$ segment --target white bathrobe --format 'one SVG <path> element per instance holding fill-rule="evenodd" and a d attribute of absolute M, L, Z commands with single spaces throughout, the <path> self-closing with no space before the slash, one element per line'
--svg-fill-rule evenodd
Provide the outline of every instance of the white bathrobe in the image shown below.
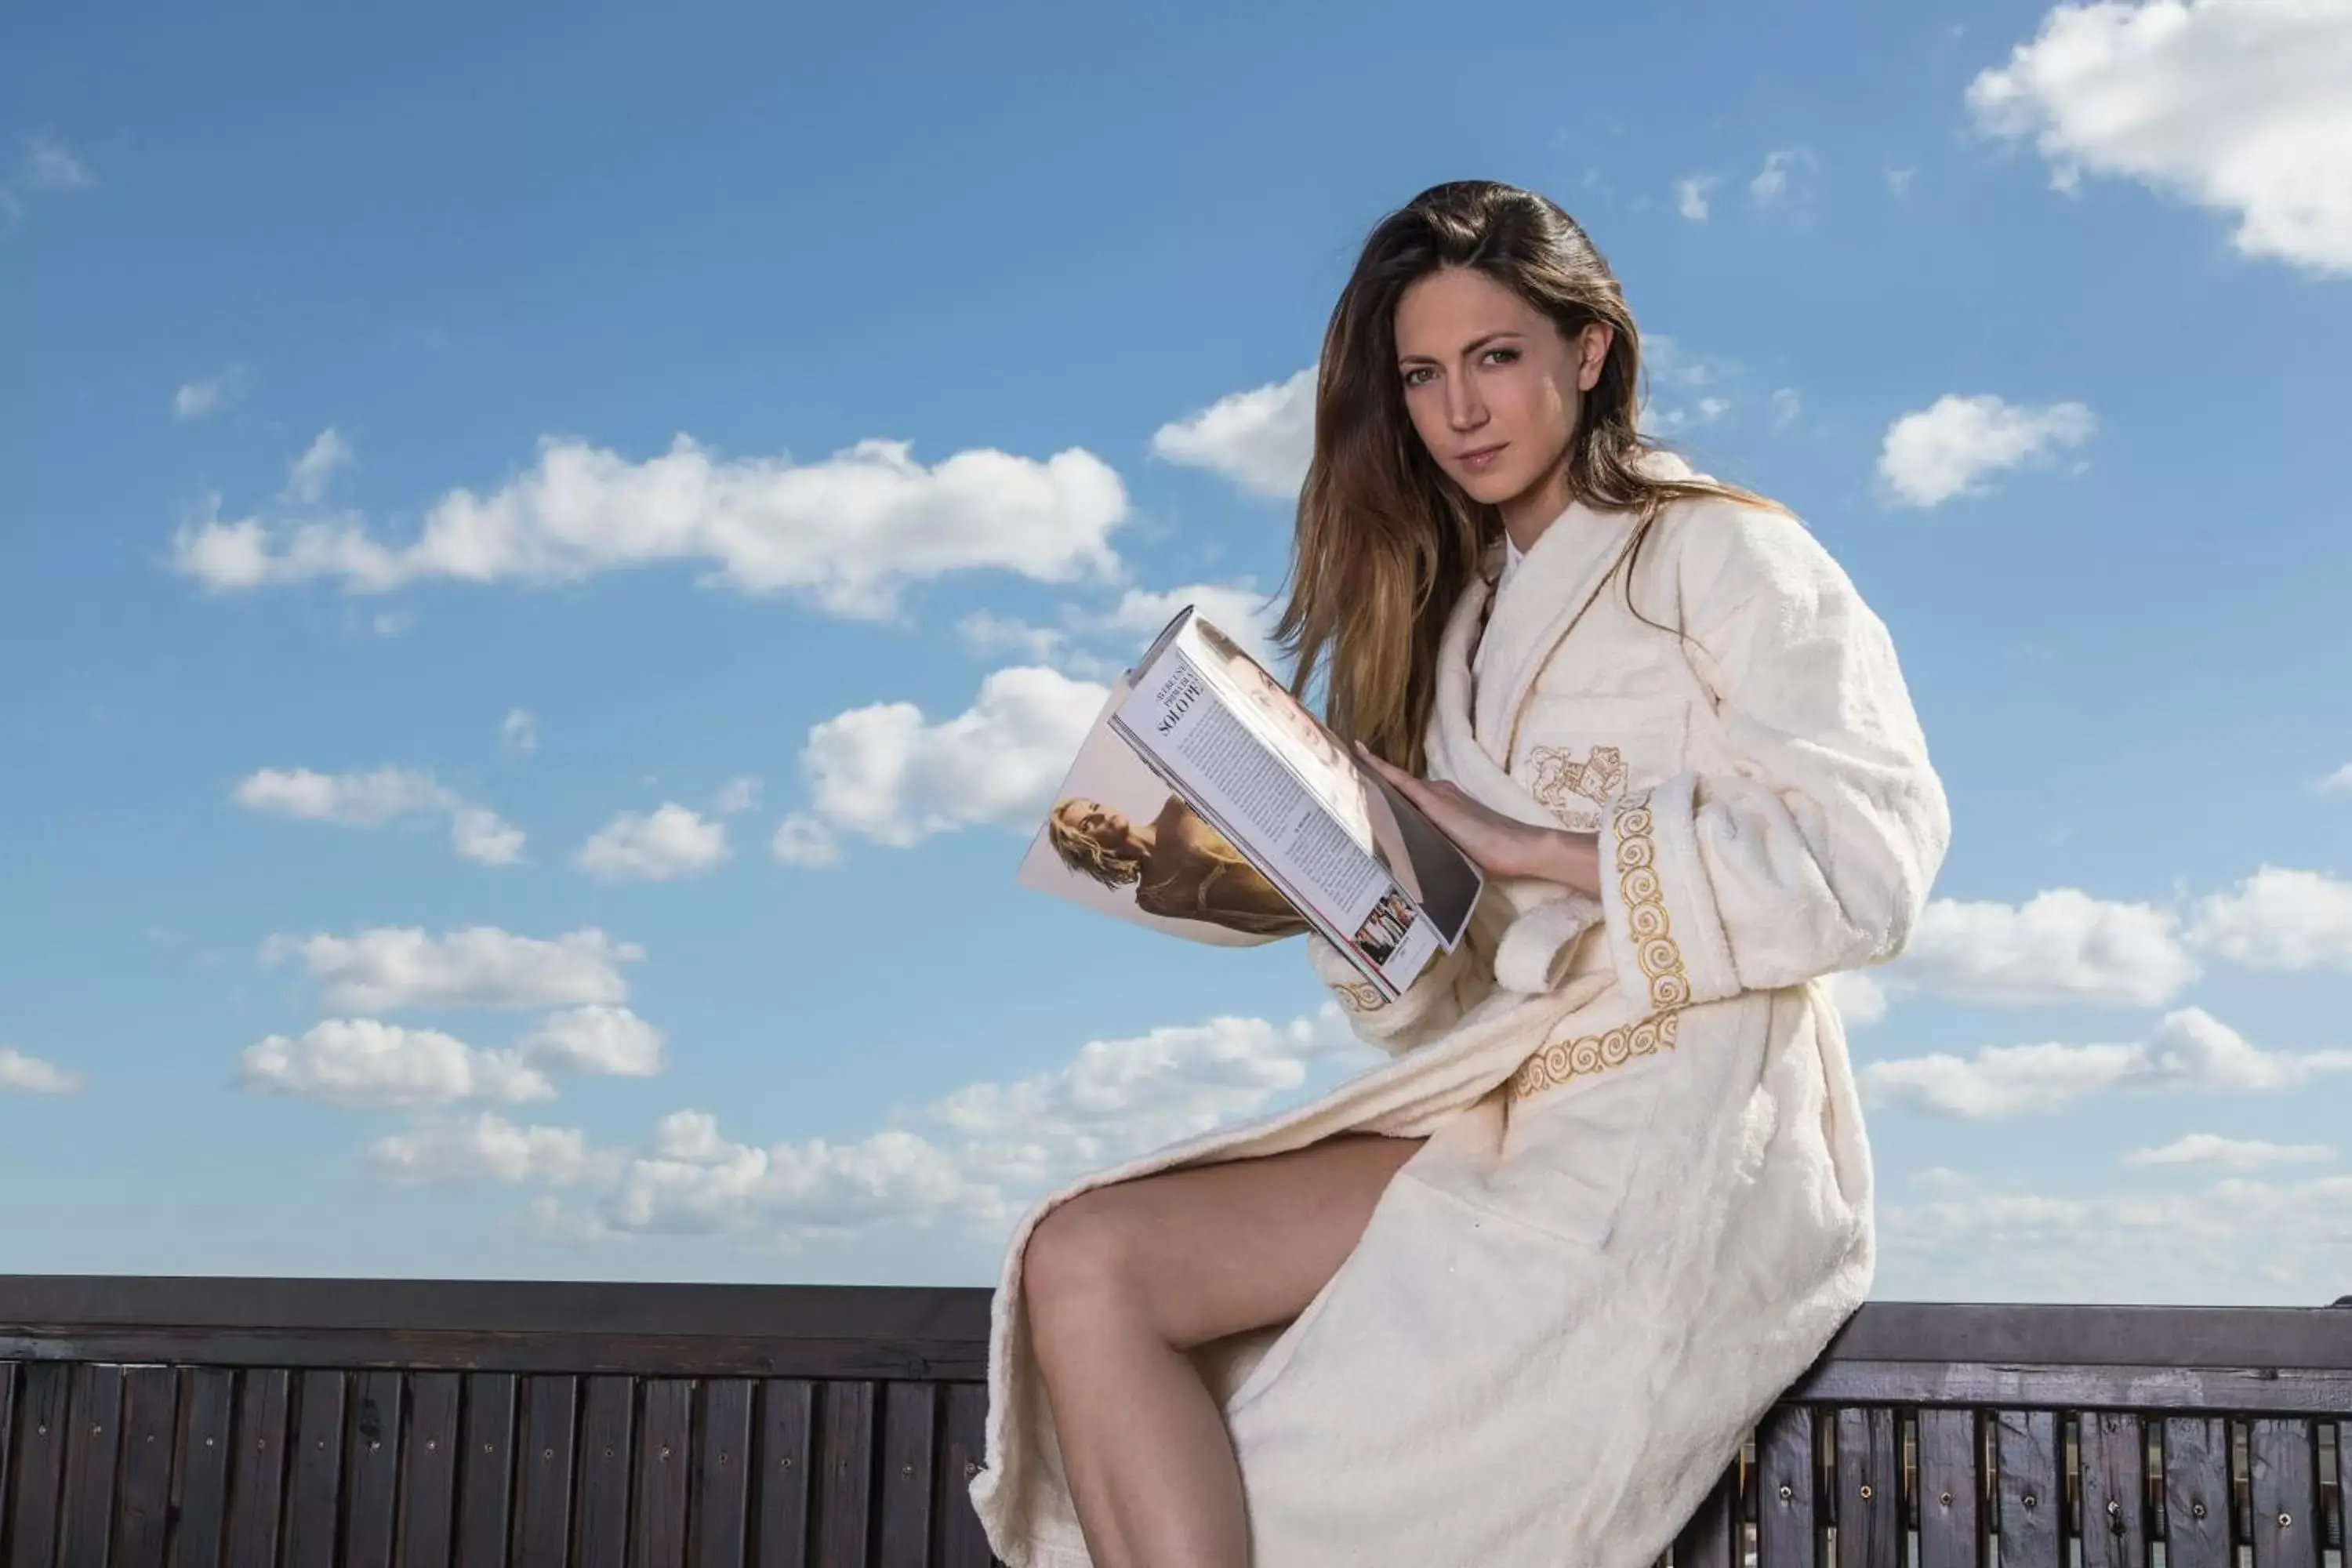
<path fill-rule="evenodd" d="M 1600 834 L 1601 900 L 1534 880 L 1491 883 L 1465 942 L 1386 1007 L 1320 938 L 1308 952 L 1360 1035 L 1392 1057 L 1303 1105 L 1210 1132 L 1075 1181 L 1036 1204 L 1013 1234 L 993 1305 L 984 1464 L 971 1491 L 993 1551 L 1013 1568 L 1087 1566 L 1022 1310 L 1022 1250 L 1037 1220 L 1077 1192 L 1157 1170 L 1286 1151 L 1346 1130 L 1429 1137 L 1384 1190 L 1355 1249 L 1297 1319 L 1192 1352 L 1223 1409 L 1239 1458 L 1257 1568 L 1643 1568 L 1662 1552 L 1756 1421 L 1865 1297 L 1873 1276 L 1872 1168 L 1843 1031 L 1822 977 L 1894 956 L 1918 914 L 1947 847 L 1949 816 L 1886 631 L 1829 555 L 1793 518 L 1710 499 L 1674 503 L 1653 528 L 1633 568 L 1634 604 L 1684 640 L 1630 614 L 1620 564 L 1633 520 L 1571 505 L 1494 591 L 1500 547 L 1453 611 L 1444 637 L 1427 771 L 1520 820 Z"/>

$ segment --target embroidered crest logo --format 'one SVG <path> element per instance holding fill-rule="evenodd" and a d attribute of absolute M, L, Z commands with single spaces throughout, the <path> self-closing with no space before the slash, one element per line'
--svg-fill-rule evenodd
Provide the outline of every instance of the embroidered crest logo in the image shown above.
<path fill-rule="evenodd" d="M 1626 772 L 1620 747 L 1597 744 L 1580 760 L 1562 749 L 1538 745 L 1529 751 L 1528 762 L 1534 773 L 1529 792 L 1574 831 L 1595 831 L 1601 823 L 1597 807 L 1623 792 Z"/>

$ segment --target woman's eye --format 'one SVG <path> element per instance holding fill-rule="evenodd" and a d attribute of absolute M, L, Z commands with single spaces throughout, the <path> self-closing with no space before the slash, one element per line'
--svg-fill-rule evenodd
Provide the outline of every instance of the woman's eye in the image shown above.
<path fill-rule="evenodd" d="M 1500 354 L 1509 356 L 1506 363 L 1516 359 L 1519 351 L 1506 347 L 1499 347 L 1489 351 L 1491 354 Z"/>

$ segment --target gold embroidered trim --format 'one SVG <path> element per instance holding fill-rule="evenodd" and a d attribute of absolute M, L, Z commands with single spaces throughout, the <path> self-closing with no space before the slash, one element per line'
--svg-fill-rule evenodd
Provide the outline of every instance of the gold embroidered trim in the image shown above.
<path fill-rule="evenodd" d="M 1377 988 L 1367 981 L 1339 982 L 1334 987 L 1344 1007 L 1360 1012 L 1378 1010 L 1386 1005 Z"/>
<path fill-rule="evenodd" d="M 1678 1030 L 1678 1012 L 1666 1012 L 1599 1034 L 1549 1044 L 1526 1060 L 1515 1072 L 1509 1083 L 1514 1100 L 1523 1100 L 1579 1077 L 1589 1076 L 1615 1068 L 1635 1058 L 1675 1047 Z"/>
<path fill-rule="evenodd" d="M 1673 937 L 1655 863 L 1648 790 L 1624 797 L 1615 805 L 1612 821 L 1616 840 L 1615 862 L 1629 931 L 1636 945 L 1638 962 L 1648 981 L 1652 1005 L 1662 1010 L 1678 1007 L 1690 1001 L 1691 990 L 1678 945 Z"/>
<path fill-rule="evenodd" d="M 1587 831 L 1598 826 L 1597 814 L 1570 804 L 1571 795 L 1604 805 L 1622 790 L 1627 775 L 1621 747 L 1596 744 L 1580 762 L 1565 750 L 1544 745 L 1531 748 L 1527 761 L 1535 773 L 1529 793 L 1571 828 Z"/>

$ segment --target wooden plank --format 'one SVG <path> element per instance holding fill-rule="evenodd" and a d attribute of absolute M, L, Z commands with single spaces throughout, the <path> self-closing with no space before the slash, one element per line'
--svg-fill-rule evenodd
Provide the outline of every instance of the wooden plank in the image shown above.
<path fill-rule="evenodd" d="M 937 1435 L 937 1386 L 927 1383 L 892 1383 L 884 1389 L 880 1451 L 881 1496 L 878 1562 L 881 1568 L 929 1568 L 930 1555 L 932 1474 Z"/>
<path fill-rule="evenodd" d="M 2320 1568 L 2324 1531 L 2318 1503 L 2314 1434 L 2309 1423 L 2300 1420 L 2257 1418 L 2248 1422 L 2249 1528 L 2254 1568 Z"/>
<path fill-rule="evenodd" d="M 810 1531 L 814 1445 L 814 1386 L 800 1379 L 768 1380 L 760 1385 L 755 1448 L 759 1477 L 755 1491 L 755 1562 L 762 1568 L 807 1568 Z"/>
<path fill-rule="evenodd" d="M 2083 1412 L 2077 1434 L 2081 1531 L 2082 1568 L 2146 1568 L 2148 1563 L 2145 1436 L 2140 1416 L 2126 1412 Z"/>
<path fill-rule="evenodd" d="M 513 1480 L 519 1464 L 515 1438 L 517 1380 L 510 1374 L 488 1372 L 466 1378 L 456 1561 L 459 1568 L 503 1568 L 507 1564 L 513 1521 Z"/>
<path fill-rule="evenodd" d="M 743 1568 L 749 1543 L 749 1492 L 753 1454 L 751 1430 L 754 1390 L 747 1380 L 727 1379 L 705 1383 L 697 1420 L 694 1504 L 696 1568 Z"/>
<path fill-rule="evenodd" d="M 1820 1405 L 1932 1405 L 2146 1412 L 2255 1412 L 2332 1415 L 2352 1410 L 2352 1372 L 2263 1365 L 2212 1367 L 2142 1363 L 2110 1365 L 1907 1362 L 1820 1362 L 1781 1396 Z"/>
<path fill-rule="evenodd" d="M 2230 1436 L 2227 1419 L 2220 1415 L 2170 1416 L 2163 1424 L 2165 1541 L 2166 1568 L 2236 1568 L 2230 1525 Z"/>
<path fill-rule="evenodd" d="M 169 1532 L 173 1568 L 222 1568 L 230 1491 L 230 1468 L 235 1447 L 238 1373 L 226 1368 L 195 1368 L 186 1371 L 184 1401 L 187 1415 L 180 1438 L 175 1522 Z"/>
<path fill-rule="evenodd" d="M 1816 1452 L 1815 1416 L 1811 1407 L 1784 1403 L 1769 1410 L 1759 1426 L 1757 1445 L 1758 1458 L 1757 1521 L 1759 1568 L 1813 1568 L 1821 1561 L 1825 1522 L 1820 1504 L 1820 1463 Z"/>
<path fill-rule="evenodd" d="M 124 1375 L 121 1477 L 114 1527 L 114 1568 L 163 1568 L 172 1517 L 172 1481 L 178 1427 L 180 1375 L 174 1367 L 146 1366 L 128 1369 Z"/>
<path fill-rule="evenodd" d="M 462 1443 L 459 1422 L 462 1379 L 455 1373 L 425 1373 L 409 1378 L 407 1410 L 400 1453 L 399 1536 L 401 1568 L 448 1568 L 454 1555 L 457 1472 Z"/>
<path fill-rule="evenodd" d="M 820 1565 L 863 1563 L 867 1559 L 875 1436 L 876 1388 L 872 1383 L 845 1381 L 823 1384 L 818 1421 L 815 1489 L 815 1559 Z"/>
<path fill-rule="evenodd" d="M 1995 1462 L 1998 1479 L 1995 1515 L 2000 1568 L 2059 1568 L 2067 1560 L 2058 1414 L 2051 1411 L 2006 1409 L 1994 1415 Z"/>
<path fill-rule="evenodd" d="M 23 1369 L 18 1401 L 12 1524 L 7 1539 L 9 1568 L 50 1568 L 58 1542 L 73 1367 L 61 1363 L 30 1364 Z"/>
<path fill-rule="evenodd" d="M 1838 1410 L 1835 1415 L 1837 1486 L 1832 1513 L 1836 1528 L 1836 1561 L 1839 1568 L 1879 1568 L 1902 1562 L 1903 1532 L 1895 1410 L 1882 1406 Z"/>
<path fill-rule="evenodd" d="M 984 1462 L 984 1426 L 987 1401 L 985 1385 L 957 1382 L 945 1386 L 945 1430 L 936 1502 L 937 1568 L 991 1568 L 992 1555 L 970 1497 L 970 1486 Z"/>
<path fill-rule="evenodd" d="M 524 1380 L 521 1394 L 523 1411 L 520 1437 L 520 1494 L 517 1506 L 520 1524 L 512 1561 L 520 1568 L 568 1568 L 578 1392 L 578 1379 L 569 1376 L 539 1376 Z"/>
<path fill-rule="evenodd" d="M 247 1371 L 239 1387 L 235 1459 L 232 1467 L 226 1561 L 236 1568 L 268 1568 L 277 1562 L 288 1464 L 289 1405 L 292 1374 L 282 1368 Z"/>
<path fill-rule="evenodd" d="M 660 1379 L 643 1384 L 644 1415 L 635 1491 L 631 1568 L 685 1568 L 687 1548 L 691 1454 L 693 1385 L 684 1380 Z"/>
<path fill-rule="evenodd" d="M 585 1380 L 576 1482 L 576 1568 L 623 1568 L 628 1552 L 632 1441 L 635 1415 L 636 1383 L 628 1377 L 599 1376 Z"/>
<path fill-rule="evenodd" d="M 71 1414 L 68 1427 L 63 1511 L 57 1560 L 58 1568 L 105 1568 L 111 1542 L 116 1476 L 120 1459 L 123 1369 L 114 1364 L 76 1366 L 73 1370 Z"/>
<path fill-rule="evenodd" d="M 1672 1550 L 1672 1568 L 1739 1568 L 1741 1530 L 1738 1462 L 1736 1458 L 1713 1485 L 1676 1536 Z"/>
<path fill-rule="evenodd" d="M 341 1371 L 312 1369 L 298 1373 L 295 1426 L 289 1439 L 291 1473 L 289 1486 L 284 1562 L 288 1568 L 336 1568 L 338 1552 L 337 1529 L 342 1494 L 342 1466 L 348 1374 Z"/>
<path fill-rule="evenodd" d="M 1917 1495 L 1918 1568 L 1979 1568 L 1986 1555 L 1983 1508 L 1982 1436 L 1976 1410 L 1928 1407 L 1917 1412 Z"/>
<path fill-rule="evenodd" d="M 400 1442 L 403 1424 L 404 1378 L 398 1371 L 380 1370 L 356 1374 L 352 1391 L 352 1406 L 345 1442 L 343 1545 L 337 1561 L 346 1568 L 392 1568 L 400 1476 Z"/>
<path fill-rule="evenodd" d="M 5 1521 L 10 1518 L 11 1479 L 16 1398 L 19 1364 L 14 1362 L 0 1362 L 0 1535 L 5 1535 Z"/>

